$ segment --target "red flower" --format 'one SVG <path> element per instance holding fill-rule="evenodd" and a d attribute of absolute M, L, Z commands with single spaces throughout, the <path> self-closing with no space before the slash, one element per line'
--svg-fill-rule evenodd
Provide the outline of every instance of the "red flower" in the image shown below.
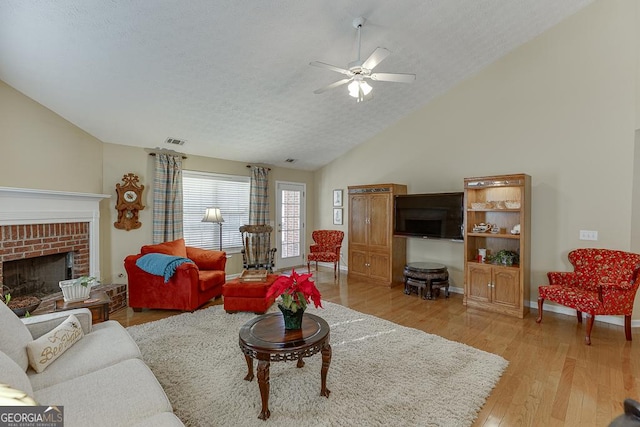
<path fill-rule="evenodd" d="M 313 301 L 315 308 L 322 307 L 321 302 L 321 295 L 314 283 L 310 279 L 313 274 L 305 274 L 299 275 L 293 270 L 291 276 L 281 275 L 276 279 L 267 292 L 266 298 L 279 297 L 283 298 L 281 304 L 287 308 L 295 312 L 299 308 L 304 310 L 309 302 Z"/>

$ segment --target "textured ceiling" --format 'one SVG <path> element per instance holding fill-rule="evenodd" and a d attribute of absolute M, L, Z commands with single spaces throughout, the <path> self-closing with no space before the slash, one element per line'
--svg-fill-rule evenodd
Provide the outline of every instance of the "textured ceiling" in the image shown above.
<path fill-rule="evenodd" d="M 0 79 L 104 142 L 152 148 L 174 148 L 188 154 L 311 170 L 323 166 L 378 133 L 479 70 L 587 5 L 592 0 L 340 0 L 324 1 L 272 0 L 1 0 L 0 5 Z M 372 82 L 374 99 L 357 104 L 344 86 L 316 96 L 313 91 L 345 77 L 341 74 L 307 65 L 315 60 L 343 67 L 357 58 L 356 30 L 351 25 L 357 15 L 367 18 L 362 31 L 362 55 L 364 59 L 379 45 L 393 52 L 374 71 L 417 74 L 413 84 Z M 183 147 L 172 146 L 163 142 L 169 137 L 188 140 Z M 284 163 L 287 158 L 297 159 L 294 163 Z"/>

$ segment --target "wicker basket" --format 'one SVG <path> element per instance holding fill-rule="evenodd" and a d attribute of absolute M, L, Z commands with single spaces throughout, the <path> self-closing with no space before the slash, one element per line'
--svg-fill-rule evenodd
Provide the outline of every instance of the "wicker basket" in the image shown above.
<path fill-rule="evenodd" d="M 63 296 L 65 302 L 69 302 L 80 301 L 88 299 L 90 294 L 91 288 L 93 283 L 89 282 L 87 286 L 83 286 L 80 279 L 73 279 L 69 280 L 59 281 L 59 286 L 62 290 Z"/>

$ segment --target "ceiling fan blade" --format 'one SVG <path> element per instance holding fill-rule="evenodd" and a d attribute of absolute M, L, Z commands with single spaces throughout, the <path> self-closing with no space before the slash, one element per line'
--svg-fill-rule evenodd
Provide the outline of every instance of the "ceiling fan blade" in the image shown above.
<path fill-rule="evenodd" d="M 377 81 L 397 82 L 404 83 L 410 83 L 414 81 L 416 76 L 413 74 L 389 73 L 374 73 L 369 76 L 372 80 Z"/>
<path fill-rule="evenodd" d="M 313 92 L 316 94 L 320 94 L 326 91 L 337 87 L 348 83 L 352 80 L 352 78 L 348 78 L 346 79 L 342 79 L 322 88 L 318 89 Z"/>
<path fill-rule="evenodd" d="M 332 65 L 317 61 L 314 61 L 309 63 L 309 65 L 327 69 L 341 73 L 351 77 L 355 74 L 352 71 L 334 66 Z"/>
<path fill-rule="evenodd" d="M 392 53 L 385 48 L 379 47 L 363 62 L 362 67 L 368 70 L 372 70 L 374 68 L 388 56 Z"/>

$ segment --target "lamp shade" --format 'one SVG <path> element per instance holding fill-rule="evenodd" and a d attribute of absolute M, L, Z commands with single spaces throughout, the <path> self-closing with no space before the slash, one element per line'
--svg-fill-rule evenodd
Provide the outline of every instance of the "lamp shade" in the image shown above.
<path fill-rule="evenodd" d="M 224 219 L 223 219 L 219 208 L 215 208 L 211 207 L 213 208 L 207 208 L 205 212 L 205 214 L 201 222 L 205 222 L 220 223 L 224 222 Z"/>

